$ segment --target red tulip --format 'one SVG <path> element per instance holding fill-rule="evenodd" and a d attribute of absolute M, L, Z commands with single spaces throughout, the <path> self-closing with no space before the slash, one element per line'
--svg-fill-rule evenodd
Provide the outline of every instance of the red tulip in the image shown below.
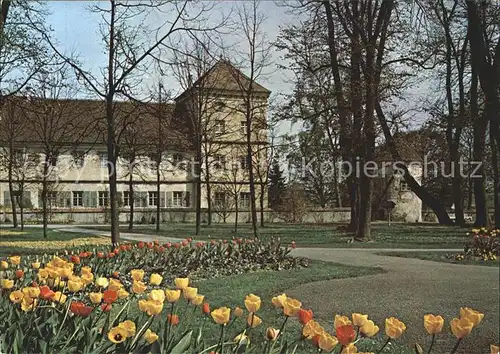
<path fill-rule="evenodd" d="M 297 312 L 297 316 L 299 320 L 302 325 L 306 325 L 313 317 L 313 313 L 312 310 L 310 310 L 300 309 L 298 313 Z"/>
<path fill-rule="evenodd" d="M 104 312 L 108 312 L 112 309 L 112 305 L 111 304 L 103 303 L 101 306 L 102 311 Z"/>
<path fill-rule="evenodd" d="M 80 302 L 73 301 L 70 306 L 70 311 L 76 315 L 83 317 L 87 317 L 93 311 L 93 307 L 87 306 L 84 303 Z"/>
<path fill-rule="evenodd" d="M 103 299 L 105 303 L 110 304 L 111 304 L 116 301 L 118 297 L 118 293 L 116 291 L 112 290 L 106 290 L 103 294 Z"/>
<path fill-rule="evenodd" d="M 100 258 L 104 258 L 104 253 L 102 252 L 97 252 L 97 257 Z"/>
<path fill-rule="evenodd" d="M 174 314 L 168 314 L 167 319 L 168 323 L 169 323 L 173 326 L 175 326 L 179 324 L 179 319 L 178 315 Z"/>
<path fill-rule="evenodd" d="M 205 302 L 202 307 L 202 312 L 205 314 L 209 314 L 210 312 L 210 308 L 209 304 Z"/>
<path fill-rule="evenodd" d="M 292 249 L 295 249 L 296 248 L 296 244 L 295 241 L 292 241 L 291 246 Z"/>
<path fill-rule="evenodd" d="M 356 336 L 356 333 L 353 326 L 351 325 L 344 325 L 336 328 L 336 336 L 340 344 L 345 346 L 353 342 Z"/>
<path fill-rule="evenodd" d="M 70 261 L 73 263 L 78 265 L 79 263 L 80 265 L 80 258 L 78 256 L 74 255 L 73 254 L 70 258 Z"/>
<path fill-rule="evenodd" d="M 16 270 L 15 274 L 17 279 L 19 279 L 23 277 L 24 275 L 24 271 L 19 269 L 20 270 Z"/>
<path fill-rule="evenodd" d="M 144 247 L 144 241 L 143 243 L 142 241 L 138 243 L 137 246 L 139 249 L 145 248 Z"/>
<path fill-rule="evenodd" d="M 50 300 L 55 296 L 55 292 L 54 292 L 47 286 L 41 286 L 40 289 L 40 298 L 44 300 Z"/>

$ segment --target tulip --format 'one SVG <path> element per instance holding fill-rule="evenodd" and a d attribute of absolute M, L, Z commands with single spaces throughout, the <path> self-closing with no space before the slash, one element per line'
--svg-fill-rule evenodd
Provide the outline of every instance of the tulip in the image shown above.
<path fill-rule="evenodd" d="M 303 327 L 302 332 L 302 336 L 305 338 L 311 339 L 316 336 L 320 335 L 324 332 L 325 332 L 324 328 L 316 321 L 315 320 L 311 320 L 307 322 L 307 324 Z"/>
<path fill-rule="evenodd" d="M 7 261 L 3 260 L 0 263 L 0 269 L 5 270 L 9 268 L 9 265 Z"/>
<path fill-rule="evenodd" d="M 39 287 L 31 286 L 30 287 L 26 287 L 22 289 L 23 294 L 28 297 L 33 298 L 37 298 L 41 295 L 40 294 L 41 291 Z"/>
<path fill-rule="evenodd" d="M 246 307 L 249 312 L 256 312 L 260 309 L 261 305 L 261 298 L 253 294 L 249 294 L 251 295 L 247 295 L 244 302 Z"/>
<path fill-rule="evenodd" d="M 444 324 L 444 320 L 442 316 L 435 316 L 431 314 L 426 314 L 428 315 L 424 315 L 424 327 L 427 331 L 429 334 L 434 335 L 441 332 Z"/>
<path fill-rule="evenodd" d="M 452 332 L 455 336 L 457 339 L 461 339 L 465 337 L 470 334 L 474 326 L 474 323 L 470 321 L 466 318 L 463 317 L 459 319 L 455 318 L 452 320 L 450 324 Z"/>
<path fill-rule="evenodd" d="M 166 289 L 165 292 L 166 300 L 170 303 L 174 303 L 178 301 L 180 297 L 181 291 L 179 290 L 174 290 Z"/>
<path fill-rule="evenodd" d="M 137 294 L 143 294 L 147 287 L 143 282 L 139 281 L 134 281 L 132 285 L 132 291 Z"/>
<path fill-rule="evenodd" d="M 283 306 L 283 311 L 286 317 L 287 316 L 295 316 L 300 309 L 302 304 L 301 303 L 301 302 L 295 299 L 289 298 L 287 298 L 284 303 Z"/>
<path fill-rule="evenodd" d="M 372 320 L 368 320 L 363 326 L 359 328 L 360 332 L 366 336 L 368 337 L 372 337 L 378 333 L 379 332 L 379 328 Z"/>
<path fill-rule="evenodd" d="M 300 309 L 297 314 L 299 321 L 302 325 L 306 325 L 313 317 L 313 313 L 312 310 L 308 310 Z"/>
<path fill-rule="evenodd" d="M 63 304 L 65 303 L 67 299 L 67 295 L 66 295 L 59 291 L 58 291 L 56 292 L 55 292 L 53 297 L 52 300 L 61 304 Z"/>
<path fill-rule="evenodd" d="M 163 309 L 163 303 L 156 301 L 150 300 L 148 300 L 146 301 L 147 305 L 146 313 L 150 316 L 156 315 L 160 314 Z"/>
<path fill-rule="evenodd" d="M 143 337 L 148 344 L 151 344 L 157 341 L 159 337 L 158 336 L 155 332 L 151 331 L 152 330 L 148 328 L 144 334 Z"/>
<path fill-rule="evenodd" d="M 118 298 L 118 292 L 108 289 L 103 294 L 103 299 L 105 303 L 110 304 L 114 303 Z"/>
<path fill-rule="evenodd" d="M 360 353 L 359 353 L 356 346 L 352 343 L 343 348 L 341 354 L 362 354 Z"/>
<path fill-rule="evenodd" d="M 9 260 L 12 265 L 19 265 L 21 261 L 21 257 L 19 256 L 13 256 L 9 257 Z"/>
<path fill-rule="evenodd" d="M 34 309 L 37 303 L 37 299 L 33 299 L 25 296 L 21 301 L 21 309 L 25 312 L 30 311 Z"/>
<path fill-rule="evenodd" d="M 182 290 L 184 298 L 188 301 L 192 301 L 197 295 L 198 288 L 188 287 L 186 287 L 182 289 Z"/>
<path fill-rule="evenodd" d="M 181 290 L 187 287 L 188 287 L 189 283 L 189 279 L 187 278 L 175 278 L 174 280 L 175 286 L 178 288 L 176 289 L 181 289 Z"/>
<path fill-rule="evenodd" d="M 103 277 L 98 277 L 95 282 L 96 286 L 103 288 L 107 288 L 109 284 L 109 282 L 107 278 Z"/>
<path fill-rule="evenodd" d="M 278 308 L 282 308 L 284 304 L 284 303 L 287 298 L 286 294 L 282 294 L 272 298 L 272 302 L 274 306 Z"/>
<path fill-rule="evenodd" d="M 248 317 L 247 318 L 247 323 L 250 328 L 254 328 L 258 326 L 262 323 L 262 319 L 253 313 L 249 313 Z"/>
<path fill-rule="evenodd" d="M 92 312 L 93 308 L 88 306 L 87 306 L 81 302 L 72 301 L 70 307 L 71 312 L 75 314 L 76 315 L 83 317 L 87 317 Z"/>
<path fill-rule="evenodd" d="M 337 315 L 335 315 L 334 322 L 334 328 L 336 328 L 338 327 L 352 324 L 352 323 L 347 316 Z"/>
<path fill-rule="evenodd" d="M 165 293 L 163 290 L 155 289 L 150 292 L 148 296 L 149 299 L 154 301 L 158 301 L 162 303 L 164 302 L 165 298 L 166 298 Z"/>
<path fill-rule="evenodd" d="M 352 321 L 353 325 L 360 327 L 364 326 L 368 320 L 368 315 L 365 315 L 357 313 L 353 313 L 352 316 Z"/>
<path fill-rule="evenodd" d="M 118 344 L 124 342 L 127 338 L 127 330 L 123 328 L 117 327 L 113 327 L 108 333 L 108 339 L 113 343 Z"/>
<path fill-rule="evenodd" d="M 14 284 L 14 281 L 12 280 L 6 279 L 2 279 L 1 282 L 1 288 L 4 289 L 9 289 L 13 288 Z"/>
<path fill-rule="evenodd" d="M 180 320 L 179 321 L 179 316 L 175 314 L 168 314 L 167 317 L 167 322 L 173 326 L 174 326 L 178 325 Z"/>
<path fill-rule="evenodd" d="M 460 309 L 460 314 L 461 318 L 465 318 L 471 322 L 472 322 L 474 326 L 476 326 L 481 322 L 485 315 L 477 311 L 467 307 Z"/>
<path fill-rule="evenodd" d="M 241 317 L 243 315 L 243 311 L 240 307 L 236 307 L 233 311 L 234 316 L 237 317 Z"/>
<path fill-rule="evenodd" d="M 125 289 L 122 288 L 117 291 L 118 297 L 120 299 L 126 298 L 130 295 L 129 294 Z M 107 290 L 112 290 L 110 289 L 109 289 Z"/>
<path fill-rule="evenodd" d="M 52 300 L 55 294 L 48 286 L 41 286 L 40 289 L 40 298 L 44 300 Z"/>
<path fill-rule="evenodd" d="M 266 339 L 270 341 L 274 341 L 278 338 L 280 331 L 277 329 L 270 327 L 266 329 Z"/>
<path fill-rule="evenodd" d="M 36 270 L 37 269 L 39 269 L 41 265 L 40 262 L 35 262 L 31 263 L 32 268 Z"/>
<path fill-rule="evenodd" d="M 243 345 L 247 345 L 251 342 L 250 341 L 248 337 L 248 336 L 243 333 L 241 333 L 232 340 L 238 344 L 238 346 Z"/>
<path fill-rule="evenodd" d="M 393 317 L 392 317 L 385 319 L 385 329 L 387 336 L 391 339 L 396 339 L 402 336 L 406 329 L 406 327 L 404 323 Z"/>
<path fill-rule="evenodd" d="M 204 295 L 196 295 L 191 301 L 191 302 L 193 305 L 198 306 L 202 304 L 204 300 Z"/>
<path fill-rule="evenodd" d="M 163 278 L 162 276 L 156 273 L 152 273 L 150 277 L 150 284 L 158 286 L 162 282 Z"/>
<path fill-rule="evenodd" d="M 15 275 L 17 279 L 19 279 L 23 277 L 24 275 L 24 271 L 20 269 L 18 269 L 17 271 L 16 269 Z"/>
<path fill-rule="evenodd" d="M 131 337 L 135 335 L 136 331 L 136 326 L 134 322 L 130 320 L 126 320 L 118 324 L 118 327 L 125 329 L 127 333 L 126 334 L 127 337 Z"/>
<path fill-rule="evenodd" d="M 222 307 L 217 309 L 216 309 L 211 312 L 211 315 L 213 319 L 217 324 L 224 325 L 228 323 L 229 322 L 231 309 L 226 307 Z"/>
<path fill-rule="evenodd" d="M 327 352 L 331 352 L 339 342 L 336 337 L 332 336 L 325 332 L 320 336 L 319 335 L 318 346 L 319 348 Z"/>
<path fill-rule="evenodd" d="M 136 281 L 142 281 L 144 276 L 144 270 L 138 269 L 134 269 L 130 271 L 130 274 L 133 280 Z"/>
<path fill-rule="evenodd" d="M 21 302 L 24 296 L 23 292 L 19 290 L 17 290 L 10 293 L 9 298 L 12 301 L 10 302 L 16 303 L 16 304 Z"/>
<path fill-rule="evenodd" d="M 335 327 L 336 335 L 338 342 L 344 346 L 348 345 L 354 341 L 356 336 L 356 332 L 352 324 L 347 324 L 349 325 L 341 325 L 337 327 Z"/>
<path fill-rule="evenodd" d="M 112 307 L 112 305 L 111 304 L 104 303 L 101 305 L 101 309 L 103 312 L 107 312 L 111 311 Z"/>
<path fill-rule="evenodd" d="M 72 292 L 76 292 L 80 291 L 83 287 L 83 282 L 79 280 L 78 281 L 68 280 L 67 284 L 68 288 L 68 290 Z"/>
<path fill-rule="evenodd" d="M 207 314 L 211 313 L 210 312 L 210 307 L 208 303 L 204 303 L 202 307 L 202 313 Z"/>
<path fill-rule="evenodd" d="M 90 292 L 89 295 L 90 301 L 94 304 L 100 304 L 102 300 L 103 294 L 99 292 L 98 293 L 94 292 Z"/>
<path fill-rule="evenodd" d="M 111 290 L 118 291 L 123 288 L 123 284 L 118 280 L 116 279 L 110 279 L 109 282 L 108 289 Z"/>

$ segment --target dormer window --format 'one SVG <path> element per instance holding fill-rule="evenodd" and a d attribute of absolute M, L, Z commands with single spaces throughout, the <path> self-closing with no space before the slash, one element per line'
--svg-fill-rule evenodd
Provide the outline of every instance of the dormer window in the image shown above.
<path fill-rule="evenodd" d="M 225 132 L 225 122 L 222 120 L 216 120 L 214 126 L 214 133 L 217 134 L 224 134 Z"/>

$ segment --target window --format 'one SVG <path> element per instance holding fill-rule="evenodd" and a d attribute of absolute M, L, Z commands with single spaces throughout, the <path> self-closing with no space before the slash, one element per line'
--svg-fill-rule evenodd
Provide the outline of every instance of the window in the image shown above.
<path fill-rule="evenodd" d="M 411 190 L 408 185 L 406 181 L 402 180 L 400 182 L 400 191 L 409 191 Z"/>
<path fill-rule="evenodd" d="M 85 158 L 84 154 L 80 154 L 76 152 L 73 152 L 72 157 L 73 155 L 73 163 L 75 167 L 79 168 L 83 168 L 84 164 L 84 160 Z"/>
<path fill-rule="evenodd" d="M 249 170 L 250 166 L 249 160 L 246 155 L 245 156 L 241 156 L 239 160 L 240 162 L 240 168 L 244 170 Z"/>
<path fill-rule="evenodd" d="M 57 192 L 53 191 L 49 191 L 48 193 L 47 191 L 47 200 L 49 205 L 54 206 L 56 205 L 57 199 Z"/>
<path fill-rule="evenodd" d="M 148 205 L 151 206 L 157 206 L 158 204 L 158 194 L 155 190 L 154 192 L 148 192 Z"/>
<path fill-rule="evenodd" d="M 241 208 L 249 208 L 250 204 L 250 193 L 246 192 L 242 192 L 241 191 L 240 196 L 239 204 Z"/>
<path fill-rule="evenodd" d="M 183 206 L 183 202 L 184 198 L 183 192 L 173 192 L 172 205 L 175 207 L 179 207 Z"/>
<path fill-rule="evenodd" d="M 130 191 L 124 191 L 123 194 L 123 205 L 128 207 L 129 205 L 130 207 Z"/>
<path fill-rule="evenodd" d="M 83 205 L 83 191 L 74 191 L 72 192 L 73 206 L 76 207 L 82 207 Z"/>
<path fill-rule="evenodd" d="M 224 170 L 226 165 L 225 156 L 223 155 L 214 155 L 214 162 L 213 162 L 215 170 Z"/>
<path fill-rule="evenodd" d="M 214 198 L 214 202 L 215 206 L 221 206 L 225 205 L 226 201 L 226 193 L 224 192 L 215 192 Z"/>
<path fill-rule="evenodd" d="M 100 153 L 100 162 L 101 168 L 107 168 L 108 164 L 108 157 L 107 153 Z"/>
<path fill-rule="evenodd" d="M 102 207 L 108 206 L 108 201 L 109 197 L 108 196 L 108 192 L 106 191 L 99 191 L 98 194 L 98 204 L 101 208 Z"/>
<path fill-rule="evenodd" d="M 225 122 L 222 120 L 217 120 L 215 121 L 214 130 L 214 134 L 224 134 L 225 132 Z"/>
<path fill-rule="evenodd" d="M 247 131 L 247 128 L 246 121 L 241 121 L 240 124 L 240 128 L 241 134 L 246 135 Z"/>

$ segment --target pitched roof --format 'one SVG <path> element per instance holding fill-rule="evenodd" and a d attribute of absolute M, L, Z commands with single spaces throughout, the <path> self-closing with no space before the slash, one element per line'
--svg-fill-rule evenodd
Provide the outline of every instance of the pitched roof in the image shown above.
<path fill-rule="evenodd" d="M 176 98 L 177 100 L 183 97 L 194 88 L 222 91 L 227 93 L 232 92 L 243 92 L 247 90 L 251 87 L 254 92 L 268 96 L 271 92 L 271 91 L 251 79 L 227 60 L 221 59 L 202 75 L 185 91 Z"/>

